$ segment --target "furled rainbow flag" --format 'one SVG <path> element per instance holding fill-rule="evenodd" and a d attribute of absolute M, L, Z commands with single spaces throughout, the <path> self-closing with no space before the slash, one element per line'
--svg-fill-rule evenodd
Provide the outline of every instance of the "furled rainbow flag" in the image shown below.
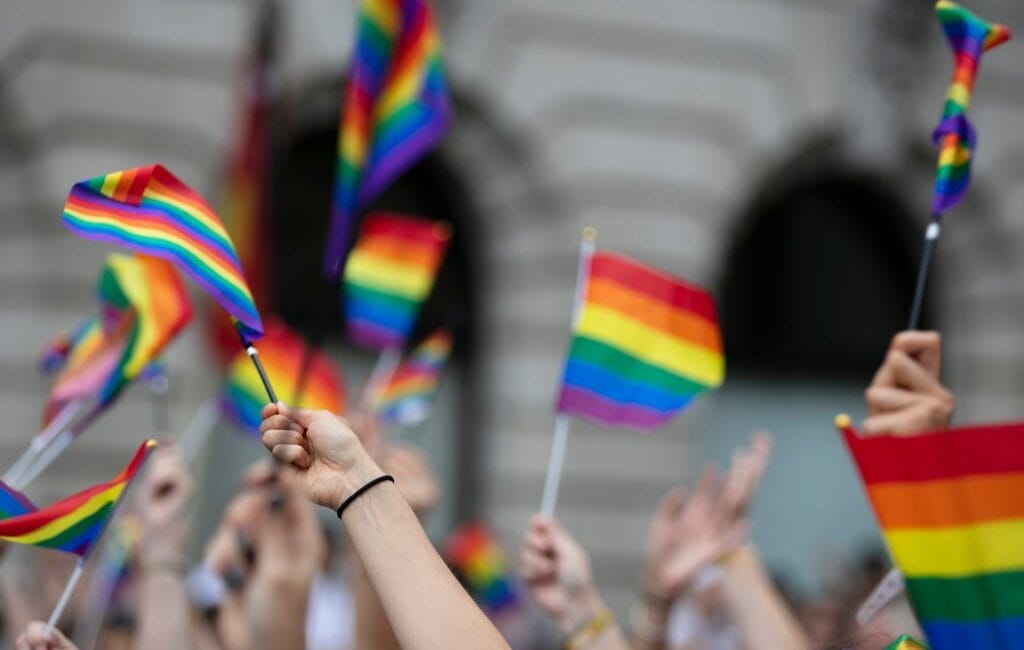
<path fill-rule="evenodd" d="M 45 425 L 70 401 L 83 398 L 94 398 L 99 408 L 107 406 L 162 353 L 166 346 L 190 321 L 193 312 L 185 288 L 172 265 L 167 261 L 143 255 L 114 253 L 109 255 L 100 273 L 97 285 L 97 295 L 100 305 L 99 313 L 79 325 L 70 335 L 60 338 L 44 350 L 42 365 L 52 372 L 60 371 L 52 387 L 43 417 Z"/>
<path fill-rule="evenodd" d="M 12 542 L 50 548 L 87 557 L 101 536 L 124 492 L 142 466 L 149 453 L 157 444 L 153 439 L 142 444 L 129 464 L 109 482 L 96 485 L 41 509 L 33 509 L 22 514 L 0 520 L 0 538 Z"/>
<path fill-rule="evenodd" d="M 430 293 L 450 239 L 450 229 L 445 223 L 391 213 L 378 212 L 368 216 L 364 222 L 359 240 L 346 263 L 344 275 L 345 308 L 349 334 L 353 341 L 360 345 L 374 349 L 401 347 L 414 326 L 420 306 Z"/>
<path fill-rule="evenodd" d="M 450 122 L 449 98 L 442 68 L 441 43 L 429 3 L 425 0 L 361 0 L 356 45 L 341 115 L 331 221 L 323 269 L 324 276 L 333 280 L 340 273 L 358 212 L 439 141 Z"/>
<path fill-rule="evenodd" d="M 237 322 L 241 332 L 250 339 L 262 336 L 262 324 L 233 245 L 218 217 L 202 197 L 159 164 L 115 172 L 76 183 L 71 189 L 64 210 L 63 221 L 69 229 L 85 238 L 109 242 L 174 262 L 220 303 Z"/>
<path fill-rule="evenodd" d="M 836 421 L 855 460 L 894 562 L 905 578 L 908 594 L 933 650 L 966 650 L 994 648 L 1024 648 L 1024 423 L 967 427 L 908 436 L 859 437 L 847 416 L 840 416 Z"/>
<path fill-rule="evenodd" d="M 431 412 L 433 400 L 439 385 L 443 371 L 451 351 L 452 339 L 451 333 L 444 329 L 436 331 L 426 338 L 394 372 L 378 398 L 378 412 L 383 420 L 405 426 L 413 426 L 426 420 Z"/>
<path fill-rule="evenodd" d="M 267 400 L 259 375 L 243 350 L 230 365 L 222 395 L 221 404 L 225 414 L 248 431 L 258 431 L 261 421 L 260 412 Z M 274 376 L 279 383 L 282 398 L 292 404 L 301 368 L 305 344 L 302 338 L 277 319 L 270 319 L 267 323 L 266 334 L 260 345 L 260 357 L 268 373 Z M 346 391 L 342 375 L 328 357 L 322 351 L 314 351 L 301 397 L 295 405 L 315 409 L 323 409 L 339 414 L 344 411 Z"/>
<path fill-rule="evenodd" d="M 941 120 L 933 135 L 933 140 L 940 150 L 932 209 L 933 214 L 937 215 L 955 206 L 965 195 L 969 181 L 970 166 L 976 141 L 976 134 L 966 115 L 983 52 L 1006 42 L 1012 34 L 1005 26 L 989 23 L 952 1 L 940 0 L 936 5 L 936 14 L 954 53 L 955 66 L 953 80 L 948 91 Z"/>
<path fill-rule="evenodd" d="M 581 416 L 605 425 L 621 425 L 650 431 L 664 424 L 686 407 L 697 394 L 722 384 L 724 377 L 724 356 L 714 300 L 706 291 L 614 253 L 597 252 L 590 256 L 583 288 L 583 302 L 577 315 L 558 404 L 558 411 Z"/>
<path fill-rule="evenodd" d="M 467 523 L 454 531 L 444 546 L 444 555 L 453 572 L 461 580 L 475 600 L 489 616 L 496 616 L 519 604 L 519 596 L 514 579 L 508 569 L 505 553 L 487 527 L 479 523 Z"/>

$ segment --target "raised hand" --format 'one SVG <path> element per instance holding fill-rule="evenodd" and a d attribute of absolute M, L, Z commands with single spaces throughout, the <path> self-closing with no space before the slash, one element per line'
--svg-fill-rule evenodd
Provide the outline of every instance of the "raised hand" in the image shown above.
<path fill-rule="evenodd" d="M 534 599 L 552 618 L 563 633 L 569 633 L 590 618 L 603 610 L 604 606 L 595 588 L 589 555 L 564 529 L 558 522 L 536 514 L 530 521 L 519 561 L 519 572 Z"/>
<path fill-rule="evenodd" d="M 45 623 L 37 621 L 30 622 L 25 631 L 16 638 L 15 645 L 15 650 L 78 650 L 78 648 L 57 629 L 48 630 Z"/>
<path fill-rule="evenodd" d="M 862 430 L 866 435 L 909 434 L 948 427 L 955 407 L 954 397 L 941 383 L 941 338 L 937 332 L 905 331 L 894 336 L 884 361 L 877 372 L 865 394 L 869 416 L 863 421 Z"/>
<path fill-rule="evenodd" d="M 138 498 L 138 510 L 142 525 L 142 542 L 139 547 L 143 562 L 176 560 L 184 564 L 184 554 L 188 539 L 188 526 L 186 518 L 186 507 L 192 493 L 192 480 L 178 451 L 172 446 L 158 448 L 155 453 Z"/>
<path fill-rule="evenodd" d="M 368 481 L 382 474 L 362 445 L 359 439 L 345 421 L 330 412 L 295 408 L 279 403 L 267 405 L 263 408 L 261 430 L 264 444 L 277 460 L 294 468 L 296 485 L 314 503 L 335 509 L 351 494 Z"/>

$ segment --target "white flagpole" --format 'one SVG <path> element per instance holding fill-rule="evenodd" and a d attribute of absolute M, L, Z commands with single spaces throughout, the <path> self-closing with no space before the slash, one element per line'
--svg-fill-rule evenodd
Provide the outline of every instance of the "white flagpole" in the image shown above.
<path fill-rule="evenodd" d="M 184 430 L 178 437 L 176 444 L 184 462 L 188 465 L 204 445 L 209 435 L 220 421 L 221 414 L 216 399 L 211 399 L 201 404 Z"/>
<path fill-rule="evenodd" d="M 83 575 L 85 565 L 84 558 L 79 558 L 74 570 L 69 577 L 64 589 L 47 622 L 46 630 L 48 635 L 52 632 L 55 626 L 66 607 L 75 588 Z"/>
<path fill-rule="evenodd" d="M 29 446 L 3 475 L 2 480 L 9 485 L 15 485 L 28 467 L 35 461 L 38 456 L 64 429 L 77 414 L 85 403 L 85 399 L 77 399 L 69 402 L 62 408 L 44 429 L 32 438 Z"/>
<path fill-rule="evenodd" d="M 558 413 L 555 420 L 553 437 L 540 511 L 543 516 L 551 518 L 555 511 L 560 481 L 567 449 L 570 422 L 568 414 Z M 582 233 L 571 319 L 572 331 L 576 330 L 581 313 L 581 309 L 586 287 L 588 263 L 596 248 L 596 229 L 587 226 Z"/>
<path fill-rule="evenodd" d="M 383 350 L 378 357 L 375 365 L 364 386 L 358 403 L 361 407 L 375 410 L 379 404 L 379 391 L 386 383 L 390 381 L 401 359 L 401 350 L 396 347 L 390 347 Z"/>

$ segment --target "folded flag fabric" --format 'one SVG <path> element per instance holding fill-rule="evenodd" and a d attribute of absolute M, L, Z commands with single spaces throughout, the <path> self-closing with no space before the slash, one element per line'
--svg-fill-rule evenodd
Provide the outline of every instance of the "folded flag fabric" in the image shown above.
<path fill-rule="evenodd" d="M 142 444 L 129 464 L 109 482 L 96 485 L 41 509 L 36 509 L 0 520 L 0 538 L 12 542 L 49 548 L 87 557 L 101 536 L 124 492 L 139 471 L 148 455 L 156 445 L 155 440 L 148 440 Z M 11 491 L 4 485 L 4 492 Z"/>
<path fill-rule="evenodd" d="M 388 382 L 382 389 L 378 401 L 378 412 L 385 421 L 405 426 L 413 426 L 423 422 L 429 417 L 442 374 L 451 351 L 452 339 L 451 333 L 444 329 L 436 331 L 426 338 L 395 371 Z"/>
<path fill-rule="evenodd" d="M 332 361 L 321 351 L 314 349 L 300 399 L 295 403 L 296 386 L 302 369 L 305 344 L 303 338 L 277 319 L 269 319 L 265 335 L 260 344 L 260 357 L 268 373 L 274 376 L 280 387 L 282 398 L 290 404 L 307 408 L 327 410 L 339 414 L 345 412 L 346 390 L 342 375 Z M 260 411 L 268 401 L 258 374 L 246 353 L 242 350 L 230 365 L 221 400 L 222 407 L 226 415 L 240 426 L 251 432 L 258 432 L 261 421 Z"/>
<path fill-rule="evenodd" d="M 37 509 L 25 495 L 4 483 L 0 480 L 0 519 L 4 519 L 33 512 Z"/>
<path fill-rule="evenodd" d="M 714 300 L 706 291 L 620 255 L 598 251 L 590 256 L 581 289 L 583 298 L 576 319 L 557 406 L 559 412 L 580 416 L 604 425 L 621 425 L 647 431 L 659 427 L 687 407 L 697 394 L 722 385 L 725 367 L 724 356 Z"/>
<path fill-rule="evenodd" d="M 932 209 L 933 214 L 937 215 L 955 206 L 965 194 L 969 183 L 970 167 L 976 140 L 975 132 L 966 115 L 968 109 L 981 60 L 982 53 L 1009 40 L 1012 32 L 1003 25 L 991 24 L 951 0 L 940 0 L 936 5 L 936 15 L 953 51 L 955 66 L 953 80 L 948 91 L 941 120 L 933 135 L 933 140 L 940 150 Z"/>
<path fill-rule="evenodd" d="M 858 468 L 893 560 L 905 577 L 908 594 L 933 650 L 1000 648 L 1024 648 L 1024 423 L 973 426 L 908 436 L 859 437 L 846 415 L 836 419 Z"/>
<path fill-rule="evenodd" d="M 173 262 L 210 294 L 237 322 L 240 330 L 250 339 L 262 336 L 263 327 L 232 242 L 219 218 L 202 197 L 159 164 L 115 172 L 76 183 L 69 192 L 62 221 L 73 232 L 85 238 L 109 242 Z"/>
<path fill-rule="evenodd" d="M 452 533 L 444 547 L 444 555 L 449 565 L 484 611 L 492 617 L 503 613 L 519 604 L 519 595 L 514 579 L 509 570 L 506 555 L 486 525 L 475 522 L 465 524 Z"/>
<path fill-rule="evenodd" d="M 58 371 L 44 413 L 44 426 L 71 400 L 86 398 L 95 399 L 98 408 L 106 407 L 119 395 L 125 386 L 145 371 L 191 320 L 192 308 L 186 290 L 173 266 L 167 261 L 143 255 L 114 253 L 108 256 L 97 281 L 97 297 L 100 305 L 99 312 L 82 323 L 69 335 L 60 338 L 44 350 L 41 365 L 52 372 Z"/>
<path fill-rule="evenodd" d="M 330 229 L 323 267 L 324 276 L 333 280 L 340 272 L 359 210 L 367 205 L 438 142 L 450 123 L 450 104 L 442 68 L 441 41 L 429 3 L 425 0 L 361 0 L 356 42 L 341 114 Z"/>
<path fill-rule="evenodd" d="M 378 212 L 368 216 L 364 222 L 359 240 L 346 263 L 343 279 L 347 325 L 350 337 L 356 344 L 373 349 L 397 348 L 403 346 L 416 321 L 420 307 L 431 291 L 450 239 L 450 228 L 444 223 L 392 213 Z"/>

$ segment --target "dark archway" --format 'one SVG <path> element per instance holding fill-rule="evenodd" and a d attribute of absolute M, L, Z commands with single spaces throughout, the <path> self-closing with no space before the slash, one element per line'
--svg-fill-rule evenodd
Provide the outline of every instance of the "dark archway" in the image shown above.
<path fill-rule="evenodd" d="M 920 232 L 883 176 L 837 164 L 833 159 L 812 153 L 770 179 L 742 217 L 727 259 L 721 291 L 723 329 L 731 371 L 774 376 L 849 379 L 869 378 L 893 334 L 905 327 L 917 269 Z M 932 322 L 925 304 L 925 324 Z"/>

